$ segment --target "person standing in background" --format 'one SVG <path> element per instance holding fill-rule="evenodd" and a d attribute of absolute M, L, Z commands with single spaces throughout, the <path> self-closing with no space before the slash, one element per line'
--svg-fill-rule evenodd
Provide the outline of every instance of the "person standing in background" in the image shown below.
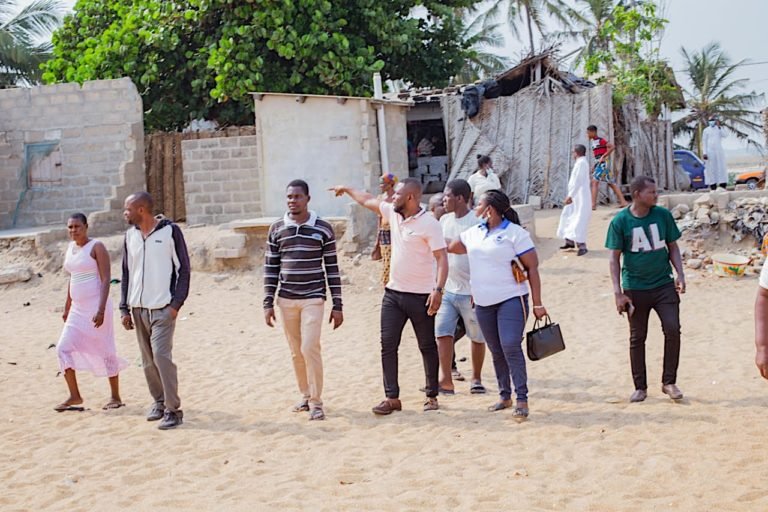
<path fill-rule="evenodd" d="M 499 178 L 493 170 L 490 156 L 478 154 L 477 159 L 478 169 L 469 177 L 468 182 L 472 191 L 472 203 L 476 202 L 481 195 L 490 190 L 501 189 L 501 184 Z"/>
<path fill-rule="evenodd" d="M 382 261 L 382 269 L 381 282 L 384 287 L 389 279 L 391 255 L 391 234 L 388 219 L 378 215 L 379 223 L 376 243 L 372 252 L 372 259 Z M 391 203 L 394 195 L 394 188 L 398 181 L 397 177 L 391 173 L 387 173 L 380 178 L 379 183 L 380 192 L 379 199 L 386 202 Z"/>
<path fill-rule="evenodd" d="M 584 256 L 587 252 L 586 242 L 589 222 L 591 215 L 591 200 L 589 168 L 586 156 L 586 147 L 579 144 L 574 147 L 573 155 L 575 162 L 569 179 L 567 195 L 564 201 L 564 207 L 557 233 L 558 238 L 563 238 L 566 242 L 560 249 L 571 249 L 578 246 L 577 256 Z"/>
<path fill-rule="evenodd" d="M 616 196 L 622 208 L 626 207 L 628 204 L 616 182 L 616 178 L 611 171 L 608 159 L 615 149 L 614 144 L 599 136 L 596 125 L 590 125 L 587 129 L 587 134 L 594 157 L 596 161 L 593 171 L 592 180 L 592 210 L 596 210 L 600 182 L 606 183 Z"/>
<path fill-rule="evenodd" d="M 719 121 L 714 115 L 709 119 L 707 128 L 704 129 L 702 135 L 703 158 L 706 162 L 705 169 L 705 183 L 710 186 L 711 190 L 715 190 L 719 187 L 726 189 L 728 181 L 728 174 L 725 155 L 722 145 L 722 141 L 727 135 L 720 125 Z"/>

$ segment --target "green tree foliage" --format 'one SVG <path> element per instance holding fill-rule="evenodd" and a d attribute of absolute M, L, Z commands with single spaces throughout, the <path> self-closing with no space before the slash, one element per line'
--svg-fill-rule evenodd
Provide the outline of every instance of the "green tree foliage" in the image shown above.
<path fill-rule="evenodd" d="M 495 22 L 489 17 L 473 8 L 462 9 L 460 13 L 464 20 L 465 28 L 461 38 L 470 46 L 468 54 L 463 66 L 459 72 L 453 79 L 454 83 L 469 83 L 493 76 L 503 71 L 510 66 L 510 60 L 494 52 L 494 50 L 503 46 L 504 38 L 500 31 L 500 24 Z"/>
<path fill-rule="evenodd" d="M 51 46 L 47 43 L 38 42 L 48 37 L 54 29 L 58 27 L 61 21 L 62 5 L 56 0 L 36 0 L 21 8 L 19 0 L 0 0 L 0 88 L 14 87 L 18 85 L 38 83 L 41 75 L 40 65 L 50 57 Z"/>
<path fill-rule="evenodd" d="M 541 36 L 546 36 L 545 17 L 550 17 L 564 27 L 570 28 L 572 20 L 570 16 L 573 10 L 565 0 L 492 0 L 484 16 L 494 20 L 501 16 L 506 19 L 513 36 L 522 41 L 522 36 L 519 25 L 524 22 L 527 33 L 530 53 L 535 53 L 534 32 L 534 27 Z"/>
<path fill-rule="evenodd" d="M 78 0 L 74 13 L 53 36 L 55 58 L 45 65 L 44 80 L 48 83 L 130 77 L 137 85 L 144 101 L 146 129 L 176 130 L 195 118 L 215 119 L 224 124 L 251 123 L 252 103 L 247 93 L 257 91 L 290 92 L 309 94 L 371 95 L 371 73 L 380 70 L 384 79 L 397 78 L 418 85 L 443 86 L 463 65 L 470 44 L 462 39 L 463 23 L 454 11 L 473 3 L 468 0 L 388 0 L 342 0 Z"/>
<path fill-rule="evenodd" d="M 605 17 L 596 21 L 596 33 L 584 33 L 586 47 L 590 49 L 588 53 L 582 54 L 585 73 L 589 75 L 603 74 L 598 81 L 607 81 L 613 86 L 614 104 L 623 104 L 631 99 L 640 101 L 649 117 L 656 118 L 661 114 L 664 105 L 674 108 L 682 107 L 684 103 L 673 73 L 667 62 L 660 57 L 657 40 L 667 21 L 658 16 L 656 2 L 637 0 L 627 7 L 620 1 L 610 11 L 606 10 L 605 2 L 591 2 L 600 7 L 599 14 Z"/>
<path fill-rule="evenodd" d="M 682 47 L 681 51 L 686 61 L 686 71 L 692 86 L 690 90 L 684 90 L 689 112 L 673 124 L 675 135 L 686 135 L 690 137 L 690 149 L 696 149 L 701 155 L 701 137 L 710 117 L 717 116 L 723 126 L 738 138 L 756 147 L 762 146 L 750 136 L 761 128 L 759 114 L 754 108 L 764 99 L 762 94 L 743 91 L 748 79 L 735 79 L 734 75 L 748 61 L 742 60 L 734 64 L 718 43 L 712 42 L 699 51 L 691 52 Z"/>

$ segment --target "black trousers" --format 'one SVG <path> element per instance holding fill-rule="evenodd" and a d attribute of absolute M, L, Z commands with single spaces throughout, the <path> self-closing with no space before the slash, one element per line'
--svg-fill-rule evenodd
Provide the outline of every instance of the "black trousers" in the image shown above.
<path fill-rule="evenodd" d="M 385 289 L 381 310 L 381 354 L 385 394 L 386 398 L 399 398 L 398 369 L 398 351 L 401 340 L 403 328 L 409 319 L 412 324 L 422 356 L 426 382 L 426 393 L 428 397 L 438 397 L 438 376 L 439 360 L 436 340 L 434 333 L 434 317 L 427 314 L 426 301 L 430 295 L 400 292 L 389 289 Z"/>
<path fill-rule="evenodd" d="M 665 340 L 663 365 L 662 384 L 675 384 L 676 380 L 679 361 L 680 345 L 679 297 L 674 284 L 671 283 L 658 288 L 649 290 L 625 290 L 625 294 L 631 299 L 635 309 L 630 319 L 630 360 L 635 389 L 647 390 L 647 382 L 645 358 L 645 343 L 647 336 L 648 321 L 651 310 L 655 311 L 661 322 Z"/>

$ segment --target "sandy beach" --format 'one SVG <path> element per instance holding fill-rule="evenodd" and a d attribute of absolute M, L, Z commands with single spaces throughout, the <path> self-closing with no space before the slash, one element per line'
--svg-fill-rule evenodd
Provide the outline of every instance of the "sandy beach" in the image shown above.
<path fill-rule="evenodd" d="M 627 320 L 615 314 L 606 250 L 602 249 L 606 227 L 616 209 L 601 208 L 592 219 L 588 256 L 558 252 L 554 235 L 560 210 L 536 212 L 544 303 L 563 330 L 568 350 L 549 359 L 528 364 L 531 416 L 525 424 L 513 422 L 510 411 L 485 412 L 497 396 L 489 353 L 483 372 L 488 395 L 470 395 L 468 382 L 457 382 L 457 396 L 440 398 L 440 412 L 421 412 L 423 374 L 415 337 L 408 326 L 399 352 L 403 411 L 380 419 L 369 411 L 383 396 L 379 354 L 379 264 L 364 258 L 360 267 L 343 258 L 341 267 L 352 283 L 345 288 L 345 324 L 337 331 L 324 330 L 326 422 L 314 422 L 289 410 L 298 397 L 286 342 L 281 329 L 270 330 L 263 323 L 261 271 L 216 275 L 193 271 L 190 297 L 179 316 L 173 356 L 178 364 L 184 426 L 165 433 L 144 419 L 149 400 L 134 333 L 117 330 L 118 352 L 132 363 L 120 376 L 125 409 L 101 411 L 109 393 L 106 380 L 78 374 L 87 411 L 56 413 L 51 409 L 67 395 L 53 349 L 46 348 L 58 339 L 66 287 L 65 273 L 46 273 L 26 283 L 0 287 L 0 448 L 0 511 L 182 510 L 380 510 L 735 511 L 768 510 L 768 448 L 766 438 L 768 383 L 759 378 L 754 362 L 753 307 L 757 278 L 725 279 L 690 270 L 681 312 L 683 342 L 678 383 L 687 398 L 675 404 L 660 393 L 662 337 L 658 319 L 652 318 L 648 343 L 649 397 L 643 404 L 628 404 L 632 384 L 629 366 Z M 469 357 L 468 341 L 457 344 L 458 357 Z M 469 360 L 458 365 L 466 375 L 470 372 Z M 119 288 L 112 286 L 112 299 L 119 302 Z M 106 241 L 113 246 L 121 240 L 118 234 Z"/>

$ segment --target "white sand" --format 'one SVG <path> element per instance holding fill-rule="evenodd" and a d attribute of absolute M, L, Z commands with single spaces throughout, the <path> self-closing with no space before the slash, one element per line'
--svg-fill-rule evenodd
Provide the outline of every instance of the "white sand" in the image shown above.
<path fill-rule="evenodd" d="M 660 393 L 662 338 L 658 321 L 652 319 L 648 343 L 649 399 L 641 404 L 626 403 L 632 388 L 628 357 L 628 323 L 614 311 L 606 251 L 601 249 L 607 222 L 615 210 L 601 209 L 593 219 L 588 257 L 557 254 L 558 241 L 546 237 L 555 232 L 558 211 L 543 212 L 538 221 L 545 304 L 563 329 L 568 351 L 529 366 L 531 420 L 518 425 L 508 412 L 486 413 L 496 394 L 469 395 L 468 382 L 457 383 L 458 396 L 440 399 L 440 412 L 421 413 L 423 375 L 420 356 L 410 327 L 402 343 L 400 377 L 404 411 L 379 419 L 369 411 L 382 397 L 378 334 L 380 290 L 374 286 L 380 267 L 373 261 L 354 268 L 348 258 L 342 263 L 353 284 L 345 289 L 346 321 L 341 330 L 324 334 L 326 422 L 312 422 L 289 409 L 298 397 L 283 332 L 263 326 L 259 273 L 241 273 L 217 283 L 210 274 L 193 273 L 192 292 L 178 322 L 175 351 L 186 423 L 176 431 L 162 432 L 143 418 L 150 401 L 141 369 L 134 333 L 118 330 L 118 352 L 134 363 L 121 376 L 122 396 L 128 407 L 108 413 L 100 410 L 108 395 L 107 380 L 79 375 L 87 412 L 54 413 L 51 408 L 66 397 L 64 378 L 58 377 L 55 351 L 45 349 L 59 337 L 66 279 L 62 273 L 1 289 L 0 411 L 0 510 L 433 510 L 587 510 L 594 511 L 703 510 L 768 510 L 768 449 L 765 444 L 768 383 L 760 379 L 753 362 L 753 304 L 757 279 L 727 280 L 690 272 L 682 309 L 683 345 L 678 382 L 687 398 L 677 405 Z M 485 385 L 496 390 L 489 353 L 484 370 Z M 470 355 L 466 339 L 458 345 L 459 357 Z M 470 373 L 469 361 L 459 364 L 464 374 Z M 120 292 L 113 286 L 115 304 Z"/>

